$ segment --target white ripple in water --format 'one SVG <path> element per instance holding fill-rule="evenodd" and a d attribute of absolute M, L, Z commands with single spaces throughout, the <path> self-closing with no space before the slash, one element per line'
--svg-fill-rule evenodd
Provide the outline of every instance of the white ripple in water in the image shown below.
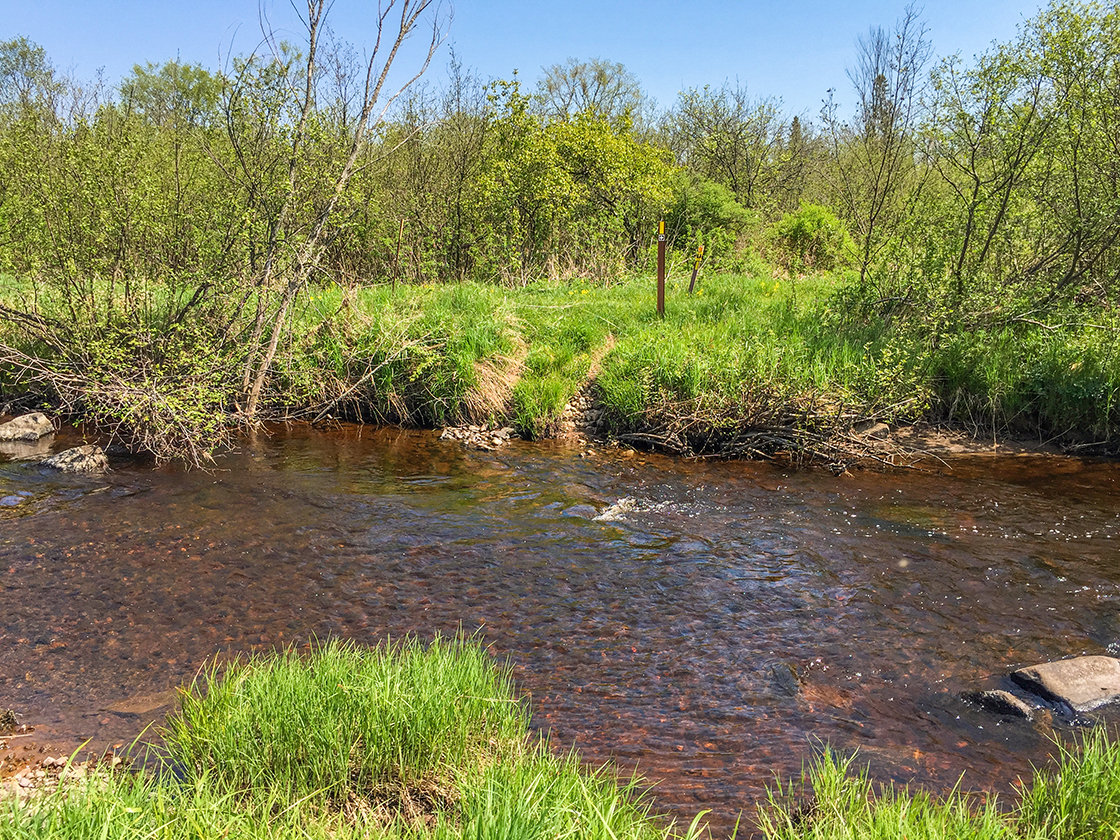
<path fill-rule="evenodd" d="M 603 510 L 601 513 L 594 517 L 594 521 L 619 521 L 624 519 L 624 514 L 633 511 L 637 508 L 638 504 L 637 500 L 632 497 L 623 497 Z"/>

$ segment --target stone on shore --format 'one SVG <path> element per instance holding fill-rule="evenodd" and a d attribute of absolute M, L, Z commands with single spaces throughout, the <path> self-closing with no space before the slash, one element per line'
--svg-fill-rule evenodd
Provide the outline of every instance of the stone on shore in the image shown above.
<path fill-rule="evenodd" d="M 0 441 L 36 441 L 55 432 L 55 428 L 51 420 L 40 412 L 33 412 L 18 417 L 6 423 L 0 425 Z"/>
<path fill-rule="evenodd" d="M 1103 705 L 1120 699 L 1120 659 L 1104 656 L 1084 656 L 1023 668 L 1011 673 L 1011 679 L 1021 687 L 1052 701 L 1064 703 L 1077 712 L 1089 711 Z"/>
<path fill-rule="evenodd" d="M 863 423 L 855 427 L 856 432 L 866 438 L 879 441 L 885 441 L 889 439 L 891 434 L 891 429 L 886 423 L 880 422 Z"/>
<path fill-rule="evenodd" d="M 40 462 L 44 466 L 68 473 L 100 473 L 108 469 L 108 460 L 104 452 L 98 445 L 86 445 L 63 451 Z"/>

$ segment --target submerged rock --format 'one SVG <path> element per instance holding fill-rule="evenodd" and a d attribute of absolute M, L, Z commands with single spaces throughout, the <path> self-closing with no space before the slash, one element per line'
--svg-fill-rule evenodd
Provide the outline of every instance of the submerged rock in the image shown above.
<path fill-rule="evenodd" d="M 1074 710 L 1080 712 L 1088 711 L 1120 699 L 1120 659 L 1104 656 L 1084 656 L 1022 668 L 1012 673 L 1011 678 L 1018 685 L 1049 700 L 1066 704 Z"/>
<path fill-rule="evenodd" d="M 17 417 L 6 423 L 0 425 L 0 441 L 20 441 L 33 442 L 55 432 L 55 428 L 51 420 L 40 412 L 34 412 Z"/>
<path fill-rule="evenodd" d="M 468 425 L 469 426 L 448 427 L 443 430 L 440 436 L 440 440 L 455 440 L 470 448 L 485 450 L 493 450 L 505 445 L 511 440 L 517 438 L 516 431 L 511 427 L 505 427 L 498 429 L 490 429 L 484 426 Z"/>
<path fill-rule="evenodd" d="M 169 690 L 152 694 L 135 695 L 108 706 L 106 710 L 121 716 L 132 717 L 147 715 L 157 710 L 172 706 L 178 701 L 179 693 L 178 689 L 169 689 Z"/>
<path fill-rule="evenodd" d="M 991 690 L 987 691 L 968 691 L 961 694 L 962 699 L 994 714 L 1005 715 L 1027 719 L 1032 719 L 1034 710 L 1029 704 L 1007 691 L 1001 690 Z"/>
<path fill-rule="evenodd" d="M 103 472 L 108 469 L 108 460 L 104 452 L 98 445 L 86 445 L 63 451 L 40 462 L 44 466 L 64 472 L 71 473 L 96 473 Z"/>
<path fill-rule="evenodd" d="M 7 495 L 0 499 L 0 507 L 16 507 L 28 500 L 34 495 L 28 491 L 17 491 L 16 493 Z"/>
<path fill-rule="evenodd" d="M 0 440 L 0 454 L 11 460 L 20 461 L 36 461 L 50 455 L 53 439 L 51 434 L 37 440 L 31 441 L 8 441 Z"/>

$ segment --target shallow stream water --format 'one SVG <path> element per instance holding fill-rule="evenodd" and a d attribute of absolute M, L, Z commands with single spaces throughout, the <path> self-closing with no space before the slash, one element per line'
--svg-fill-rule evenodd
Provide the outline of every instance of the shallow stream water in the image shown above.
<path fill-rule="evenodd" d="M 843 477 L 758 463 L 689 461 L 606 448 L 586 457 L 570 447 L 515 443 L 497 452 L 470 451 L 431 432 L 349 427 L 326 433 L 297 427 L 258 437 L 208 473 L 122 465 L 100 478 L 68 478 L 0 459 L 0 707 L 12 707 L 64 747 L 89 738 L 94 747 L 128 741 L 168 711 L 169 689 L 190 680 L 207 658 L 339 636 L 374 645 L 392 635 L 478 632 L 500 658 L 508 657 L 531 703 L 535 726 L 594 765 L 610 760 L 653 781 L 656 808 L 686 822 L 707 808 L 716 836 L 725 836 L 777 778 L 795 776 L 821 743 L 859 753 L 877 779 L 917 784 L 942 793 L 956 785 L 1006 794 L 1053 750 L 1049 739 L 1069 727 L 1000 719 L 960 701 L 961 690 L 1002 687 L 1013 668 L 1082 653 L 1106 653 L 1120 641 L 1120 464 L 1038 456 L 961 459 L 920 472 L 860 472 Z"/>

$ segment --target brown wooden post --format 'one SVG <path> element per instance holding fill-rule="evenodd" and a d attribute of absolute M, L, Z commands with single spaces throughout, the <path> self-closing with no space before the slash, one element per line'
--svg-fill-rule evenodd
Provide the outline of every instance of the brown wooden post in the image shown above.
<path fill-rule="evenodd" d="M 657 311 L 659 316 L 663 318 L 665 314 L 665 254 L 666 246 L 665 225 L 664 221 L 659 222 L 658 245 L 657 288 Z"/>
<path fill-rule="evenodd" d="M 698 246 L 698 251 L 688 290 L 689 295 L 693 294 L 699 268 L 701 264 L 704 251 L 704 247 L 702 244 Z"/>
<path fill-rule="evenodd" d="M 403 238 L 403 234 L 405 223 L 405 218 L 401 217 L 394 263 L 393 277 L 392 282 L 392 289 L 395 294 L 397 279 L 400 272 L 400 252 Z"/>

